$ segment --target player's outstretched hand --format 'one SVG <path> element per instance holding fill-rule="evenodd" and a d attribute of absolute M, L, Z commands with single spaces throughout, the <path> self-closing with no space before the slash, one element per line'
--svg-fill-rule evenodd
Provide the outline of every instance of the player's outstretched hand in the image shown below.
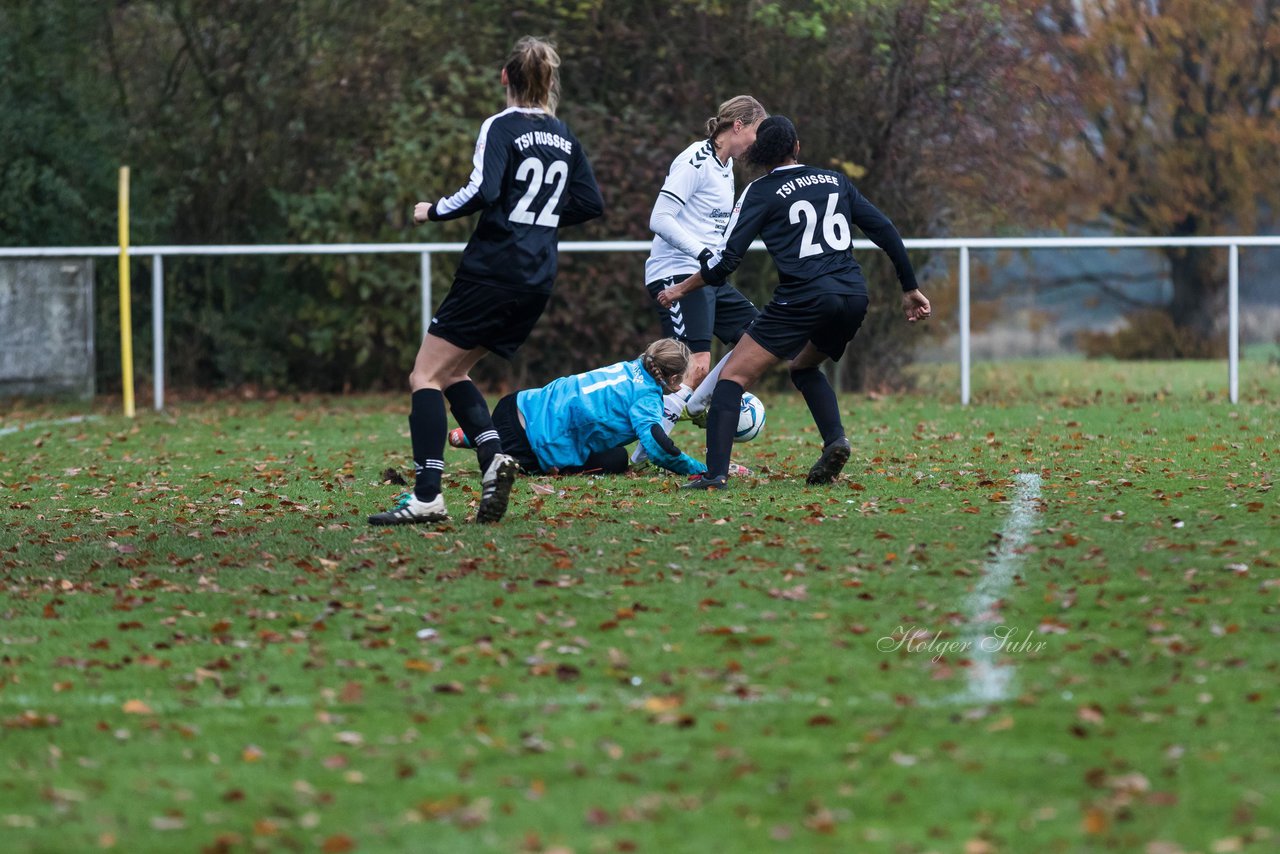
<path fill-rule="evenodd" d="M 414 220 L 415 224 L 421 224 L 427 222 L 429 218 L 429 214 L 433 206 L 430 202 L 420 202 L 415 205 L 414 212 Z"/>
<path fill-rule="evenodd" d="M 903 293 L 903 306 L 908 322 L 914 323 L 919 320 L 926 319 L 931 316 L 931 306 L 929 301 L 918 288 Z"/>

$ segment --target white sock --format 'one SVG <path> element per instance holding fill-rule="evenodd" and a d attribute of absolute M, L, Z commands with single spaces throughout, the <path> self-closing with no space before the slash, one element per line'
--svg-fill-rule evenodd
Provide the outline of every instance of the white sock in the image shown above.
<path fill-rule="evenodd" d="M 661 424 L 664 432 L 670 435 L 676 421 L 684 411 L 689 398 L 694 392 L 686 385 L 682 384 L 678 390 L 670 394 L 664 395 L 663 402 L 664 417 Z M 639 463 L 647 460 L 648 456 L 641 443 L 638 443 L 630 458 L 632 463 Z"/>
<path fill-rule="evenodd" d="M 687 402 L 686 409 L 692 414 L 696 414 L 705 410 L 709 404 L 710 399 L 723 368 L 733 351 L 729 350 L 704 378 Z"/>

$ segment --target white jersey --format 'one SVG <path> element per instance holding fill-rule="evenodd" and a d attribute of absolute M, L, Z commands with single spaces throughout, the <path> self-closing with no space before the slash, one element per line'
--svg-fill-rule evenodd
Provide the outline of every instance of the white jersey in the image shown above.
<path fill-rule="evenodd" d="M 677 275 L 689 275 L 699 270 L 697 255 L 704 247 L 717 251 L 723 246 L 726 231 L 734 206 L 734 179 L 731 158 L 723 165 L 716 155 L 711 140 L 703 140 L 690 145 L 673 161 L 660 194 L 680 205 L 680 212 L 676 218 L 677 224 L 689 239 L 698 243 L 691 254 L 655 235 L 645 269 L 645 282 L 651 282 Z"/>

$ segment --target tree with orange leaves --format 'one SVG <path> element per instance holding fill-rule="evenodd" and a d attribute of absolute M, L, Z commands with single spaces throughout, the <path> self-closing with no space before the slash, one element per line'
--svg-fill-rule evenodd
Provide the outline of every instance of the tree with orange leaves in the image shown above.
<path fill-rule="evenodd" d="M 1280 0 L 1235 0 L 1218 4 L 1199 0 L 1051 0 L 1037 20 L 1039 56 L 1072 132 L 1053 141 L 1048 173 L 1059 191 L 1051 195 L 1059 223 L 1089 221 L 1141 235 L 1196 236 L 1249 232 L 1263 216 L 1280 208 L 1280 121 Z M 1168 309 L 1175 326 L 1206 340 L 1212 332 L 1226 284 L 1221 255 L 1210 250 L 1166 249 L 1173 290 Z"/>

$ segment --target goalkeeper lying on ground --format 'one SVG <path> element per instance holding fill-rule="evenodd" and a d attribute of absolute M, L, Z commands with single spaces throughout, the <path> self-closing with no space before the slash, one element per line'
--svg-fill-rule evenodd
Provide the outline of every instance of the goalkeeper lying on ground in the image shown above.
<path fill-rule="evenodd" d="M 638 439 L 651 462 L 677 473 L 689 475 L 704 473 L 705 465 L 679 450 L 663 428 L 663 395 L 678 389 L 690 358 L 689 348 L 674 339 L 661 339 L 650 344 L 639 358 L 552 381 L 547 386 L 511 393 L 500 400 L 491 415 L 504 452 L 515 458 L 524 471 L 531 474 L 623 473 L 629 468 L 625 445 Z M 466 448 L 472 444 L 459 427 L 450 433 L 450 444 Z"/>

